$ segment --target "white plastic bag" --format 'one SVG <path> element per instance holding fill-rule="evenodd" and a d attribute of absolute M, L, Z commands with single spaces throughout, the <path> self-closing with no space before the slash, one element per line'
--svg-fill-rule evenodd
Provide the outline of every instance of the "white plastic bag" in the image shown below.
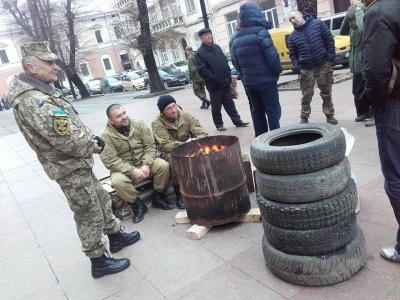
<path fill-rule="evenodd" d="M 342 127 L 341 129 L 345 136 L 346 144 L 346 150 L 345 155 L 348 156 L 354 144 L 355 140 L 354 136 L 351 135 L 346 129 Z M 360 202 L 358 192 L 358 187 L 357 190 L 357 206 L 355 210 L 355 212 L 357 215 L 360 211 Z M 351 170 L 351 177 L 354 181 L 357 187 L 357 180 L 355 175 Z"/>

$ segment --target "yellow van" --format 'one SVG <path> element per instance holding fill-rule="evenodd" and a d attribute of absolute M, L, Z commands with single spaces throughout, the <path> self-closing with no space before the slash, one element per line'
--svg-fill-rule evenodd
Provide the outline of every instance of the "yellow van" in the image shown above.
<path fill-rule="evenodd" d="M 280 59 L 283 70 L 293 69 L 293 65 L 291 61 L 289 56 L 288 43 L 289 36 L 294 29 L 293 27 L 285 27 L 283 28 L 273 29 L 269 31 L 274 44 L 279 54 Z M 348 58 L 350 47 L 350 40 L 349 36 L 334 36 L 336 55 L 334 65 L 343 64 L 341 65 L 348 66 Z"/>

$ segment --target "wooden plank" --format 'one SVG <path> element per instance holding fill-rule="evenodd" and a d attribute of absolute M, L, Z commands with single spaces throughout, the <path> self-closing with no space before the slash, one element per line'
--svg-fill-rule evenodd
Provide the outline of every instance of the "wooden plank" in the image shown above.
<path fill-rule="evenodd" d="M 258 208 L 253 208 L 244 216 L 238 218 L 233 222 L 257 222 L 261 221 L 261 216 L 260 209 Z"/>
<path fill-rule="evenodd" d="M 189 239 L 198 240 L 202 238 L 212 227 L 213 226 L 202 226 L 194 225 L 187 231 L 187 235 Z"/>
<path fill-rule="evenodd" d="M 175 222 L 178 224 L 189 224 L 190 222 L 189 218 L 188 218 L 186 210 L 185 211 L 181 211 L 176 214 L 175 218 Z"/>

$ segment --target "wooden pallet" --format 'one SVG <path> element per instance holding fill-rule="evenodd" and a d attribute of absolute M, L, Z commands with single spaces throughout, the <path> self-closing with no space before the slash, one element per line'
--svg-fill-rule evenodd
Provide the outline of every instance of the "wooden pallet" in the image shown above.
<path fill-rule="evenodd" d="M 187 232 L 187 236 L 189 239 L 198 240 L 205 236 L 206 233 L 214 226 L 205 226 L 193 225 Z M 234 222 L 257 222 L 261 221 L 261 217 L 260 210 L 259 208 L 253 208 L 244 216 L 240 217 L 233 221 Z M 175 218 L 175 222 L 178 224 L 187 224 L 191 223 L 187 215 L 187 211 L 181 211 L 176 214 Z"/>

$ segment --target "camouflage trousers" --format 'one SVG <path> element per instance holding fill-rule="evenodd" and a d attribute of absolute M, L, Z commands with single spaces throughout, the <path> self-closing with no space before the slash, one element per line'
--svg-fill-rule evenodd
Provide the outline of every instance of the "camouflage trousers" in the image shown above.
<path fill-rule="evenodd" d="M 205 81 L 192 81 L 193 90 L 195 95 L 201 100 L 207 99 L 206 98 Z"/>
<path fill-rule="evenodd" d="M 71 210 L 73 211 L 76 224 L 77 232 L 82 244 L 82 250 L 88 257 L 93 258 L 98 257 L 106 252 L 106 247 L 102 240 L 102 234 L 112 234 L 118 232 L 120 228 L 119 223 L 113 214 L 111 206 L 111 199 L 109 193 L 105 191 L 98 180 L 93 173 L 91 169 L 79 169 L 64 178 L 57 180 L 57 181 L 66 197 Z"/>
<path fill-rule="evenodd" d="M 326 62 L 324 65 L 316 69 L 311 70 L 301 69 L 300 76 L 300 87 L 302 91 L 301 108 L 301 118 L 309 118 L 311 113 L 311 104 L 312 98 L 314 94 L 314 85 L 316 80 L 319 90 L 320 88 L 320 95 L 323 101 L 322 106 L 323 113 L 326 115 L 334 115 L 334 106 L 332 100 L 332 87 L 333 79 L 331 66 L 331 62 Z"/>
<path fill-rule="evenodd" d="M 115 193 L 126 202 L 132 203 L 138 198 L 139 192 L 134 188 L 133 184 L 132 177 L 131 177 L 119 172 L 111 172 L 111 181 L 115 190 Z M 170 177 L 169 164 L 164 160 L 157 157 L 150 166 L 150 173 L 149 177 L 154 178 L 153 185 L 154 190 L 159 192 L 163 192 L 168 185 Z"/>

